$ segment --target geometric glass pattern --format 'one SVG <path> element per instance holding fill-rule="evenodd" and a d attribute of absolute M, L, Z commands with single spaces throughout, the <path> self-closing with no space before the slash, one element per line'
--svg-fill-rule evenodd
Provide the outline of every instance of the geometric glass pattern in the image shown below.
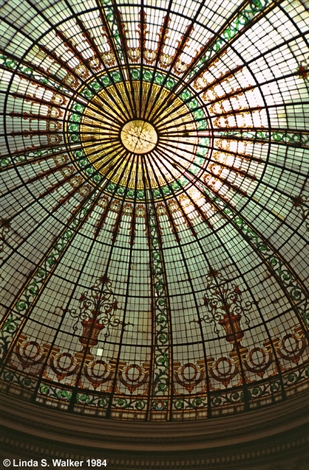
<path fill-rule="evenodd" d="M 1 281 L 0 391 L 16 398 L 69 412 L 114 419 L 153 421 L 204 419 L 249 411 L 282 401 L 297 393 L 308 393 L 309 259 L 309 11 L 304 1 L 288 0 L 215 1 L 147 0 L 141 2 L 102 0 L 14 1 L 0 2 L 0 162 L 1 196 L 0 229 Z"/>

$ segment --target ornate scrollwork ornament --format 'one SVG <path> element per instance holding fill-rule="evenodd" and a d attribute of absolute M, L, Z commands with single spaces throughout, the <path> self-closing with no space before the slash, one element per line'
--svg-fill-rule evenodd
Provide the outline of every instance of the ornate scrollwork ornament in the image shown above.
<path fill-rule="evenodd" d="M 308 68 L 309 70 L 309 58 L 306 60 L 304 60 L 300 61 L 296 70 L 297 75 L 304 80 L 308 80 L 309 73 Z"/>
<path fill-rule="evenodd" d="M 100 332 L 104 330 L 104 342 L 111 335 L 110 330 L 116 328 L 120 325 L 126 326 L 130 323 L 125 324 L 120 318 L 115 315 L 118 308 L 118 302 L 112 290 L 112 284 L 110 280 L 106 275 L 96 279 L 95 283 L 78 298 L 79 308 L 72 308 L 67 311 L 72 318 L 77 320 L 73 325 L 73 330 L 76 331 L 81 323 L 83 330 L 79 340 L 83 347 L 83 352 L 89 353 L 91 348 L 97 345 Z"/>
<path fill-rule="evenodd" d="M 56 376 L 59 382 L 63 381 L 63 379 L 73 375 L 78 371 L 80 365 L 80 361 L 72 354 L 68 352 L 61 352 L 59 347 L 54 346 L 51 351 L 49 358 L 49 365 Z M 46 371 L 45 374 L 47 376 Z"/>
<path fill-rule="evenodd" d="M 0 254 L 4 249 L 4 245 L 6 237 L 10 230 L 10 221 L 7 219 L 0 218 Z"/>
<path fill-rule="evenodd" d="M 115 360 L 108 363 L 103 360 L 99 359 L 100 360 L 95 360 L 90 362 L 86 362 L 84 366 L 84 372 L 86 377 L 91 384 L 96 389 L 103 384 L 108 383 L 112 378 L 114 374 L 115 368 Z"/>
<path fill-rule="evenodd" d="M 187 363 L 182 365 L 178 362 L 174 363 L 174 373 L 176 382 L 187 390 L 190 394 L 198 384 L 199 385 L 205 378 L 205 365 L 203 360 L 199 360 L 201 361 L 197 361 L 197 364 L 191 363 Z"/>
<path fill-rule="evenodd" d="M 240 329 L 239 322 L 240 318 L 244 318 L 245 323 L 249 325 L 250 321 L 248 315 L 252 307 L 252 303 L 248 301 L 243 301 L 242 296 L 242 292 L 237 285 L 224 278 L 222 274 L 218 271 L 210 271 L 206 279 L 206 290 L 203 299 L 203 303 L 206 309 L 206 313 L 201 317 L 201 321 L 207 323 L 214 323 L 214 331 L 219 334 L 218 324 L 225 328 L 227 335 L 227 341 L 231 342 L 232 335 L 234 337 L 234 341 L 239 341 L 243 334 Z"/>
<path fill-rule="evenodd" d="M 150 364 L 145 362 L 143 365 L 135 364 L 131 364 L 127 365 L 124 363 L 122 367 L 119 368 L 119 374 L 118 372 L 120 382 L 132 393 L 147 383 L 148 379 Z"/>
<path fill-rule="evenodd" d="M 293 202 L 293 207 L 296 211 L 300 213 L 302 218 L 304 221 L 307 230 L 309 230 L 309 223 L 308 219 L 309 211 L 309 196 L 304 194 L 301 194 L 297 196 L 291 196 L 291 198 Z"/>
<path fill-rule="evenodd" d="M 281 340 L 276 338 L 274 342 L 276 350 L 281 358 L 289 362 L 291 361 L 296 364 L 298 364 L 302 357 L 304 352 L 307 345 L 307 341 L 302 330 L 301 326 L 298 326 L 293 333 L 289 333 L 284 336 Z"/>
<path fill-rule="evenodd" d="M 246 356 L 243 361 L 244 364 L 247 370 L 251 372 L 256 374 L 262 378 L 267 370 L 270 366 L 273 360 L 273 356 L 270 344 L 265 342 L 265 348 L 259 347 L 255 347 L 247 352 Z"/>
<path fill-rule="evenodd" d="M 211 377 L 216 381 L 222 383 L 226 388 L 232 379 L 237 375 L 239 371 L 237 366 L 231 358 L 227 357 L 221 357 L 215 361 L 214 358 L 210 358 L 207 360 L 208 368 Z"/>
<path fill-rule="evenodd" d="M 24 370 L 30 367 L 37 366 L 43 364 L 44 360 L 50 349 L 50 344 L 40 344 L 39 342 L 32 340 L 28 340 L 26 335 L 21 334 L 18 339 L 15 349 L 16 355 Z"/>

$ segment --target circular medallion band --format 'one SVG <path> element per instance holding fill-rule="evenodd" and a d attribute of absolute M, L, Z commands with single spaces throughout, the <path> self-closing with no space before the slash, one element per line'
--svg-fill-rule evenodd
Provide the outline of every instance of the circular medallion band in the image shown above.
<path fill-rule="evenodd" d="M 137 154 L 144 154 L 148 153 L 155 148 L 158 140 L 158 136 L 156 131 L 154 127 L 149 123 L 140 119 L 132 120 L 125 124 L 121 130 L 120 137 L 122 142 L 124 146 L 129 152 Z"/>

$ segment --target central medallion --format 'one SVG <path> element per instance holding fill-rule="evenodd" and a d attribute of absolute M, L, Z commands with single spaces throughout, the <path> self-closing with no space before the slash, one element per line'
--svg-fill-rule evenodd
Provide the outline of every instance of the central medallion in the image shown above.
<path fill-rule="evenodd" d="M 144 200 L 146 190 L 151 189 L 154 199 L 170 196 L 184 188 L 203 169 L 208 153 L 208 138 L 199 136 L 197 132 L 208 129 L 205 113 L 191 91 L 187 89 L 179 96 L 163 86 L 161 73 L 156 73 L 152 81 L 140 81 L 140 75 L 132 75 L 132 86 L 122 81 L 120 72 L 115 78 L 115 83 L 110 83 L 110 78 L 104 74 L 99 77 L 100 81 L 93 81 L 93 88 L 82 86 L 79 93 L 90 101 L 87 105 L 75 102 L 70 107 L 68 130 L 66 134 L 67 144 L 71 150 L 71 157 L 78 170 L 95 186 L 102 185 L 108 193 L 120 195 L 125 194 L 128 199 Z M 133 111 L 138 112 L 138 118 L 134 117 Z M 187 100 L 194 104 L 187 107 Z M 127 95 L 129 88 L 133 94 Z M 184 174 L 188 173 L 190 180 Z M 169 80 L 169 87 L 173 86 Z M 81 148 L 77 147 L 80 141 Z M 135 102 L 136 106 L 131 105 Z"/>
<path fill-rule="evenodd" d="M 132 153 L 139 154 L 144 154 L 149 152 L 153 150 L 157 144 L 158 138 L 157 133 L 154 127 L 148 122 L 140 119 L 136 119 L 128 122 L 123 127 L 120 133 L 121 142 L 128 151 Z"/>

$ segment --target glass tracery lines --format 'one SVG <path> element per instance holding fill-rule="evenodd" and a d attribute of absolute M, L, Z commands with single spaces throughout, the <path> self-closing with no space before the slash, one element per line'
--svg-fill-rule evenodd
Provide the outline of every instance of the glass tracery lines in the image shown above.
<path fill-rule="evenodd" d="M 78 4 L 69 0 L 38 2 L 7 2 L 0 6 L 0 104 L 1 108 L 0 145 L 1 209 L 0 217 L 1 303 L 4 312 L 1 334 L 1 390 L 25 399 L 73 412 L 119 419 L 162 420 L 202 419 L 259 408 L 302 392 L 308 385 L 308 248 L 309 186 L 308 72 L 309 12 L 301 2 L 259 0 L 210 2 L 89 0 Z"/>

